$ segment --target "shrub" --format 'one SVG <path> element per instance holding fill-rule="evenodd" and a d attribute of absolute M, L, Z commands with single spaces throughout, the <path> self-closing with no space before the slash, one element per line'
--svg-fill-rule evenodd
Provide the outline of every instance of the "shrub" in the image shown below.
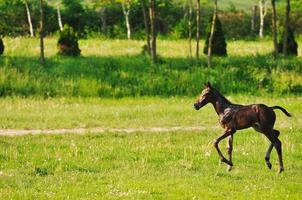
<path fill-rule="evenodd" d="M 79 56 L 81 51 L 79 48 L 78 42 L 78 38 L 76 33 L 74 32 L 73 28 L 67 25 L 65 25 L 63 31 L 61 32 L 60 33 L 59 39 L 57 44 L 59 51 L 58 53 L 62 55 L 75 56 Z"/>
<path fill-rule="evenodd" d="M 290 27 L 288 30 L 287 47 L 287 51 L 288 55 L 293 55 L 297 56 L 298 55 L 297 48 L 298 50 L 298 45 L 296 41 L 295 40 L 294 34 L 292 30 L 291 29 Z M 280 35 L 283 35 L 279 38 L 278 45 L 278 53 L 283 53 L 283 43 L 285 35 L 285 31 L 283 30 L 282 34 Z"/>
<path fill-rule="evenodd" d="M 0 38 L 0 55 L 2 55 L 4 51 L 4 46 L 2 38 Z"/>
<path fill-rule="evenodd" d="M 226 46 L 227 46 L 225 39 L 224 32 L 223 32 L 221 23 L 218 17 L 218 15 L 216 18 L 214 30 L 212 45 L 212 55 L 222 56 L 226 56 L 227 54 Z M 210 21 L 207 26 L 206 33 L 207 37 L 206 38 L 205 44 L 203 52 L 205 53 L 203 54 L 208 54 L 208 47 L 210 35 L 211 33 L 212 19 L 210 19 Z"/>

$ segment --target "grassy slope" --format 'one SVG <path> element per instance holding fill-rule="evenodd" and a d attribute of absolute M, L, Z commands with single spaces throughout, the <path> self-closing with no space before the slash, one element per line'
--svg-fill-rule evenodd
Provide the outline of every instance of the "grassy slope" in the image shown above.
<path fill-rule="evenodd" d="M 41 67 L 38 62 L 39 48 L 38 39 L 15 38 L 17 39 L 5 39 L 7 50 L 4 57 L 0 61 L 0 95 L 5 96 L 11 95 L 26 96 L 100 96 L 105 97 L 144 96 L 181 96 L 185 95 L 192 96 L 199 92 L 201 84 L 209 80 L 225 93 L 250 93 L 260 95 L 267 93 L 282 94 L 301 94 L 302 87 L 301 82 L 301 58 L 279 59 L 275 61 L 270 55 L 264 55 L 271 51 L 271 42 L 267 41 L 255 42 L 245 42 L 241 41 L 229 42 L 228 47 L 230 56 L 226 58 L 217 58 L 213 60 L 215 67 L 210 69 L 206 67 L 206 59 L 203 55 L 200 61 L 190 61 L 187 57 L 187 41 L 159 41 L 158 50 L 163 62 L 154 66 L 150 63 L 149 59 L 139 54 L 143 41 L 136 41 L 114 40 L 109 41 L 97 40 L 80 41 L 83 57 L 77 58 L 69 58 L 56 56 L 56 39 L 45 39 L 47 62 L 46 67 Z"/>

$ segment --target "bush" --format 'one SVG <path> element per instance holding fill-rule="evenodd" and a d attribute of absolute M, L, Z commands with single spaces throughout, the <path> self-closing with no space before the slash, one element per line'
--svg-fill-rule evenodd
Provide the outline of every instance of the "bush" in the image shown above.
<path fill-rule="evenodd" d="M 63 31 L 61 32 L 60 33 L 59 39 L 57 44 L 59 51 L 58 53 L 62 55 L 75 56 L 79 56 L 81 51 L 79 48 L 78 42 L 78 38 L 76 33 L 74 32 L 73 28 L 67 25 L 65 25 Z"/>
<path fill-rule="evenodd" d="M 287 51 L 288 55 L 293 55 L 297 56 L 298 55 L 297 48 L 298 50 L 298 45 L 296 41 L 295 40 L 293 31 L 292 31 L 290 27 L 288 31 L 287 46 Z M 279 39 L 278 44 L 278 53 L 283 53 L 283 43 L 285 35 L 285 31 L 283 29 L 282 35 Z"/>
<path fill-rule="evenodd" d="M 222 56 L 226 56 L 227 54 L 226 46 L 227 46 L 225 39 L 224 32 L 223 32 L 221 23 L 218 17 L 218 15 L 216 18 L 214 30 L 212 45 L 212 55 Z M 208 47 L 210 35 L 211 33 L 212 19 L 210 19 L 210 21 L 207 26 L 206 33 L 207 37 L 206 38 L 205 44 L 203 52 L 207 55 L 208 53 Z"/>
<path fill-rule="evenodd" d="M 4 51 L 4 46 L 2 38 L 0 38 L 0 55 L 2 55 Z"/>

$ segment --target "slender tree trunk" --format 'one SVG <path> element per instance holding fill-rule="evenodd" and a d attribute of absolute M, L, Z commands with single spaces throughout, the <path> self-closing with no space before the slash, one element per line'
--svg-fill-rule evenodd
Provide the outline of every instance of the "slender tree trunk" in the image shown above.
<path fill-rule="evenodd" d="M 149 22 L 146 8 L 146 4 L 145 0 L 142 0 L 142 9 L 144 20 L 145 29 L 146 37 L 147 49 L 149 56 L 151 53 L 150 37 L 150 26 Z"/>
<path fill-rule="evenodd" d="M 126 1 L 128 2 L 123 1 L 122 6 L 123 12 L 125 17 L 125 21 L 127 30 L 127 39 L 131 39 L 131 29 L 129 20 L 130 8 L 130 2 Z"/>
<path fill-rule="evenodd" d="M 30 36 L 33 37 L 34 37 L 33 25 L 32 24 L 31 15 L 27 0 L 24 1 L 25 4 L 27 15 L 28 22 L 29 26 Z"/>
<path fill-rule="evenodd" d="M 288 44 L 288 39 L 287 41 L 289 29 L 289 22 L 290 6 L 290 0 L 287 0 L 286 3 L 286 8 L 285 23 L 285 31 L 284 35 L 283 48 L 283 52 L 284 56 L 287 56 L 288 54 L 287 48 Z"/>
<path fill-rule="evenodd" d="M 45 60 L 44 53 L 44 15 L 43 4 L 43 0 L 40 0 L 40 60 L 41 64 L 44 64 Z"/>
<path fill-rule="evenodd" d="M 200 0 L 197 0 L 196 18 L 196 57 L 198 60 L 199 56 L 199 47 L 200 31 Z"/>
<path fill-rule="evenodd" d="M 192 0 L 189 0 L 189 10 L 188 23 L 189 41 L 189 57 L 192 58 Z"/>
<path fill-rule="evenodd" d="M 58 22 L 60 30 L 61 31 L 63 31 L 63 26 L 62 21 L 61 14 L 59 6 L 58 5 L 57 10 Z"/>
<path fill-rule="evenodd" d="M 276 57 L 278 53 L 278 49 L 277 36 L 277 31 L 276 16 L 276 9 L 275 0 L 273 0 L 271 1 L 272 5 L 272 22 L 273 34 L 274 50 L 274 56 Z"/>
<path fill-rule="evenodd" d="M 260 16 L 260 22 L 259 37 L 262 38 L 263 38 L 264 24 L 264 19 L 267 13 L 267 9 L 266 2 L 265 0 L 259 0 L 259 4 Z"/>
<path fill-rule="evenodd" d="M 251 24 L 251 33 L 254 34 L 255 32 L 255 27 L 256 19 L 257 13 L 256 15 L 257 11 L 257 5 L 254 5 L 252 9 L 252 13 Z"/>
<path fill-rule="evenodd" d="M 215 8 L 212 21 L 210 36 L 209 40 L 208 49 L 208 67 L 212 67 L 212 49 L 213 37 L 215 29 L 215 25 L 217 16 L 217 0 L 215 0 Z"/>
<path fill-rule="evenodd" d="M 154 63 L 156 63 L 157 59 L 156 50 L 156 22 L 155 5 L 155 0 L 150 0 L 150 20 L 151 26 L 152 42 L 152 47 L 151 51 L 152 61 Z"/>
<path fill-rule="evenodd" d="M 106 11 L 106 7 L 104 7 L 100 9 L 101 23 L 102 23 L 101 26 L 101 31 L 104 33 L 106 33 L 107 29 L 107 22 Z"/>

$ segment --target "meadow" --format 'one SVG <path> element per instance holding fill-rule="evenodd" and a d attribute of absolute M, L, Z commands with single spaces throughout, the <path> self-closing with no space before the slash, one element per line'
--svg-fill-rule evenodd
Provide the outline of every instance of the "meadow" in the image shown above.
<path fill-rule="evenodd" d="M 0 104 L 3 109 L 0 115 L 2 129 L 44 129 L 92 127 L 124 128 L 173 127 L 205 127 L 198 131 L 177 131 L 157 132 L 139 131 L 131 133 L 110 131 L 98 133 L 75 134 L 71 132 L 66 134 L 52 134 L 13 136 L 0 136 L 0 199 L 222 199 L 294 199 L 300 199 L 302 195 L 301 188 L 301 173 L 302 169 L 301 154 L 302 148 L 301 141 L 301 97 L 276 98 L 245 96 L 228 96 L 232 101 L 247 104 L 255 102 L 283 106 L 294 115 L 290 119 L 282 113 L 276 110 L 277 117 L 276 128 L 281 131 L 280 139 L 283 143 L 283 150 L 285 166 L 285 174 L 277 175 L 278 164 L 275 149 L 272 153 L 273 170 L 267 170 L 264 160 L 264 154 L 269 143 L 263 135 L 251 129 L 237 132 L 234 137 L 234 150 L 233 154 L 235 167 L 230 173 L 226 169 L 226 165 L 220 163 L 217 153 L 212 144 L 213 140 L 221 134 L 223 130 L 217 126 L 217 117 L 212 107 L 208 105 L 198 112 L 193 109 L 192 105 L 194 98 L 183 97 L 173 98 L 124 98 L 120 99 L 70 98 L 40 100 L 36 99 L 5 98 L 0 100 Z M 226 152 L 226 142 L 222 141 L 220 145 L 224 153 Z"/>
<path fill-rule="evenodd" d="M 301 57 L 293 57 L 289 59 L 279 58 L 275 60 L 271 54 L 272 48 L 272 41 L 228 41 L 228 57 L 220 58 L 213 58 L 214 68 L 208 68 L 206 58 L 202 53 L 200 60 L 189 59 L 188 42 L 184 40 L 176 41 L 158 40 L 158 51 L 160 58 L 160 62 L 154 65 L 147 56 L 141 55 L 143 41 L 111 40 L 91 39 L 79 41 L 82 52 L 82 56 L 78 58 L 70 58 L 57 55 L 56 38 L 46 38 L 45 43 L 45 51 L 47 62 L 43 67 L 38 63 L 39 49 L 39 41 L 35 38 L 5 38 L 6 49 L 5 54 L 0 60 L 0 96 L 43 97 L 124 97 L 159 96 L 193 96 L 197 94 L 204 83 L 210 81 L 224 93 L 233 94 L 243 93 L 257 95 L 273 94 L 278 95 L 300 95 L 302 90 L 301 80 L 302 66 Z M 302 55 L 301 48 L 299 48 L 299 55 Z"/>
<path fill-rule="evenodd" d="M 267 40 L 255 41 L 228 41 L 228 57 L 214 59 L 215 68 L 206 68 L 206 56 L 201 56 L 200 60 L 189 59 L 187 41 L 160 40 L 158 43 L 160 62 L 154 65 L 140 52 L 144 41 L 138 41 L 89 39 L 80 41 L 82 56 L 78 58 L 69 58 L 56 55 L 56 38 L 45 39 L 46 66 L 39 65 L 39 43 L 37 38 L 4 38 L 6 49 L 0 61 L 0 199 L 223 199 L 301 199 L 302 169 L 301 123 L 302 51 L 299 47 L 299 57 L 284 58 L 280 57 L 276 60 L 269 54 L 272 50 L 272 42 Z M 294 117 L 288 118 L 280 111 L 276 111 L 277 116 L 276 129 L 280 130 L 286 172 L 277 176 L 277 156 L 274 149 L 271 158 L 273 169 L 268 171 L 264 161 L 264 155 L 269 143 L 265 137 L 251 129 L 240 131 L 235 134 L 233 158 L 235 166 L 232 172 L 227 172 L 226 165 L 221 164 L 212 143 L 223 131 L 218 125 L 218 118 L 210 104 L 198 112 L 193 109 L 193 104 L 203 85 L 208 80 L 233 102 L 242 104 L 263 103 L 270 106 L 279 105 L 287 109 Z M 72 131 L 66 134 L 12 135 L 2 134 L 9 130 L 34 130 L 48 131 L 60 129 L 87 129 L 87 132 L 79 134 Z M 107 131 L 91 133 L 89 128 L 106 128 Z M 133 129 L 138 131 L 131 132 L 110 130 L 108 129 Z M 226 153 L 226 141 L 220 143 L 222 151 Z M 172 128 L 161 132 L 161 128 Z M 156 131 L 147 131 L 157 127 Z M 171 130 L 177 126 L 179 130 Z"/>

